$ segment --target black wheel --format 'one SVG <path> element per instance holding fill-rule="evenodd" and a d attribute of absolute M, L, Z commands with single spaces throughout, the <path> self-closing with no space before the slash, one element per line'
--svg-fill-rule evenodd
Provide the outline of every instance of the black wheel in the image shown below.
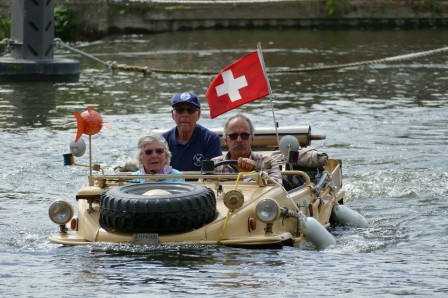
<path fill-rule="evenodd" d="M 100 225 L 105 229 L 110 231 L 130 233 L 177 233 L 199 228 L 213 221 L 216 215 L 216 200 L 214 192 L 205 186 L 183 183 L 141 183 L 139 184 L 129 185 L 115 188 L 107 191 L 101 196 L 100 203 Z M 159 190 L 170 192 L 169 194 L 143 195 L 146 191 Z"/>
<path fill-rule="evenodd" d="M 238 161 L 236 160 L 226 160 L 219 162 L 214 165 L 214 168 L 216 168 L 223 165 L 230 165 L 230 167 L 236 172 L 234 173 L 239 173 L 239 172 L 235 165 L 237 165 Z"/>

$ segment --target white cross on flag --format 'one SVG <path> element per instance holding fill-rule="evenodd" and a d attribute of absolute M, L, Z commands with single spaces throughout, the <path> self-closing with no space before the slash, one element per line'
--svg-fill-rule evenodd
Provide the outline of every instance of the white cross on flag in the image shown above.
<path fill-rule="evenodd" d="M 269 95 L 269 91 L 266 77 L 265 77 L 261 62 L 257 50 L 241 58 L 228 66 L 219 73 L 211 83 L 206 93 L 206 97 L 210 108 L 210 116 L 212 119 L 228 111 L 247 103 Z"/>

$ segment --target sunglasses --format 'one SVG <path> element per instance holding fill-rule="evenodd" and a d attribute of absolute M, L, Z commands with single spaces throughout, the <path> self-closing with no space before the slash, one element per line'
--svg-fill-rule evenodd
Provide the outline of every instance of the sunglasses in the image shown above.
<path fill-rule="evenodd" d="M 174 107 L 174 109 L 176 112 L 176 113 L 180 114 L 184 113 L 185 109 L 189 114 L 194 114 L 197 110 L 197 108 L 191 107 L 185 108 L 187 107 Z"/>
<path fill-rule="evenodd" d="M 155 150 L 151 149 L 146 150 L 144 151 L 145 155 L 149 156 L 153 154 L 154 152 L 159 155 L 163 154 L 164 153 L 164 149 L 162 148 L 156 148 Z"/>
<path fill-rule="evenodd" d="M 250 134 L 246 132 L 243 132 L 239 134 L 237 133 L 233 133 L 228 135 L 228 138 L 229 136 L 230 140 L 234 140 L 233 141 L 238 139 L 238 136 L 240 136 L 242 140 L 248 140 L 251 135 L 252 134 Z"/>

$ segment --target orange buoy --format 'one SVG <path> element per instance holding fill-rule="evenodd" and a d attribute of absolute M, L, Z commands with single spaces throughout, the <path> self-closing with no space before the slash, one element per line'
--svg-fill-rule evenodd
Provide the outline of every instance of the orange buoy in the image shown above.
<path fill-rule="evenodd" d="M 77 142 L 83 133 L 84 134 L 91 136 L 98 133 L 102 129 L 103 125 L 110 129 L 110 124 L 104 123 L 100 114 L 94 110 L 92 106 L 89 106 L 86 111 L 80 113 L 75 111 L 73 113 L 77 121 L 78 129 L 75 141 Z"/>

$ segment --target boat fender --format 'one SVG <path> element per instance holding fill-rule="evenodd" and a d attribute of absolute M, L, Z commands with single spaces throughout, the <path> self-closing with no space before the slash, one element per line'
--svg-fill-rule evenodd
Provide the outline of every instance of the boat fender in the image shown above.
<path fill-rule="evenodd" d="M 369 226 L 368 222 L 362 215 L 355 211 L 344 205 L 337 205 L 333 207 L 331 216 L 331 220 L 334 224 L 339 225 L 345 225 L 352 226 L 360 228 L 365 228 Z"/>
<path fill-rule="evenodd" d="M 79 157 L 83 156 L 86 150 L 86 144 L 83 138 L 80 138 L 76 143 L 74 140 L 70 142 L 70 151 L 75 157 Z"/>
<path fill-rule="evenodd" d="M 320 250 L 326 249 L 328 247 L 336 244 L 335 238 L 328 232 L 326 228 L 321 225 L 315 218 L 311 217 L 303 217 L 300 221 L 300 229 L 303 234 Z"/>

